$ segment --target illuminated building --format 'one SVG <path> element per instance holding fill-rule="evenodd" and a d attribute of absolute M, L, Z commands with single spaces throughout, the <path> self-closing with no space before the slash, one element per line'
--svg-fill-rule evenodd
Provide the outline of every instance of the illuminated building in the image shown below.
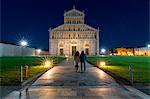
<path fill-rule="evenodd" d="M 135 55 L 144 56 L 150 56 L 150 47 L 142 47 L 140 48 L 135 48 L 134 51 Z"/>
<path fill-rule="evenodd" d="M 134 55 L 137 56 L 150 56 L 150 47 L 142 47 L 138 48 L 116 48 L 117 55 L 130 56 Z"/>
<path fill-rule="evenodd" d="M 50 55 L 60 55 L 73 56 L 77 50 L 78 51 L 81 52 L 81 51 L 85 51 L 87 55 L 95 55 L 99 54 L 99 29 L 96 29 L 84 23 L 84 19 L 85 15 L 83 11 L 82 12 L 78 10 L 74 8 L 64 13 L 64 24 L 61 25 L 53 29 L 50 28 L 49 31 L 49 51 Z"/>
<path fill-rule="evenodd" d="M 130 56 L 134 55 L 134 49 L 132 48 L 116 48 L 117 55 Z"/>

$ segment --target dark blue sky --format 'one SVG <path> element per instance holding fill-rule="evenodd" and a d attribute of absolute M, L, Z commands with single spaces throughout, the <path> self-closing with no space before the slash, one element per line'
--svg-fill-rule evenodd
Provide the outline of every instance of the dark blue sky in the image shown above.
<path fill-rule="evenodd" d="M 2 26 L 1 27 L 1 41 L 11 43 L 17 44 L 20 38 L 25 37 L 29 42 L 30 46 L 43 49 L 48 49 L 48 31 L 49 27 L 53 28 L 63 23 L 63 16 L 64 10 L 71 10 L 74 4 L 78 10 L 84 10 L 85 14 L 85 23 L 92 26 L 96 28 L 100 27 L 101 32 L 100 33 L 100 46 L 105 48 L 124 47 L 130 47 L 145 46 L 146 43 L 150 41 L 149 34 L 149 0 L 1 0 L 1 9 L 2 13 L 1 22 Z"/>

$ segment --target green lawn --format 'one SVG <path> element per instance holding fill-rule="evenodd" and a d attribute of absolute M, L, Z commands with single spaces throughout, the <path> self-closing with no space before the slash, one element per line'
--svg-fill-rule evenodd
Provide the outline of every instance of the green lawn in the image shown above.
<path fill-rule="evenodd" d="M 132 65 L 133 69 L 133 79 L 134 83 L 150 83 L 150 57 L 142 56 L 104 56 L 98 57 L 94 56 L 92 57 L 88 57 L 87 60 L 91 62 L 97 66 L 116 75 L 125 79 L 129 81 L 129 65 Z M 106 62 L 106 66 L 100 66 L 100 62 L 102 61 Z"/>
<path fill-rule="evenodd" d="M 46 71 L 46 70 L 51 68 L 53 67 L 48 67 L 43 65 L 43 62 L 46 60 L 53 60 L 54 64 L 59 62 L 65 59 L 65 58 L 60 56 L 46 57 L 30 56 L 26 56 L 22 57 L 0 57 L 0 79 L 1 83 L 0 84 L 3 85 L 16 85 L 20 84 L 20 66 L 23 66 L 28 65 L 29 67 L 29 78 L 33 77 L 34 76 L 39 73 Z M 24 76 L 24 81 L 26 80 Z"/>

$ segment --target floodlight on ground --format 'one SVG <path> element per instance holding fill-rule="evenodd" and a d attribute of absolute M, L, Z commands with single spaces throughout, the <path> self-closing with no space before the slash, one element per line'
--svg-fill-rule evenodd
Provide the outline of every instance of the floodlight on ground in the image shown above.
<path fill-rule="evenodd" d="M 53 63 L 51 60 L 47 60 L 45 61 L 44 61 L 43 65 L 46 67 L 52 67 Z"/>
<path fill-rule="evenodd" d="M 50 66 L 51 62 L 49 61 L 45 61 L 45 64 L 44 65 L 48 67 Z"/>
<path fill-rule="evenodd" d="M 106 62 L 102 61 L 100 62 L 100 66 L 106 66 Z"/>
<path fill-rule="evenodd" d="M 67 57 L 69 56 L 65 55 L 66 58 L 69 58 Z"/>

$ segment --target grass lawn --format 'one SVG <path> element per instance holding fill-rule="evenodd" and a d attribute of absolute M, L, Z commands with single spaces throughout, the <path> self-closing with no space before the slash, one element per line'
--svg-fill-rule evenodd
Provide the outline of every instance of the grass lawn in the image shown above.
<path fill-rule="evenodd" d="M 129 81 L 129 65 L 132 65 L 133 69 L 133 82 L 136 83 L 150 83 L 150 57 L 144 56 L 105 56 L 101 57 L 103 56 L 96 57 L 98 56 L 94 56 L 92 57 L 88 57 L 87 60 L 94 64 L 100 68 L 101 68 L 112 73 Z M 100 61 L 102 61 L 106 62 L 106 66 L 100 66 Z"/>
<path fill-rule="evenodd" d="M 59 62 L 65 59 L 64 57 L 55 56 L 51 57 L 46 57 L 30 56 L 18 57 L 20 56 L 16 57 L 0 57 L 0 79 L 1 83 L 0 84 L 3 85 L 16 85 L 20 84 L 20 66 L 23 66 L 28 65 L 29 67 L 29 78 L 33 77 L 34 76 L 39 73 L 46 71 L 48 69 L 53 68 L 51 67 L 53 66 L 49 67 L 42 65 L 45 60 L 53 60 L 54 64 Z M 24 81 L 26 80 L 24 76 Z"/>

